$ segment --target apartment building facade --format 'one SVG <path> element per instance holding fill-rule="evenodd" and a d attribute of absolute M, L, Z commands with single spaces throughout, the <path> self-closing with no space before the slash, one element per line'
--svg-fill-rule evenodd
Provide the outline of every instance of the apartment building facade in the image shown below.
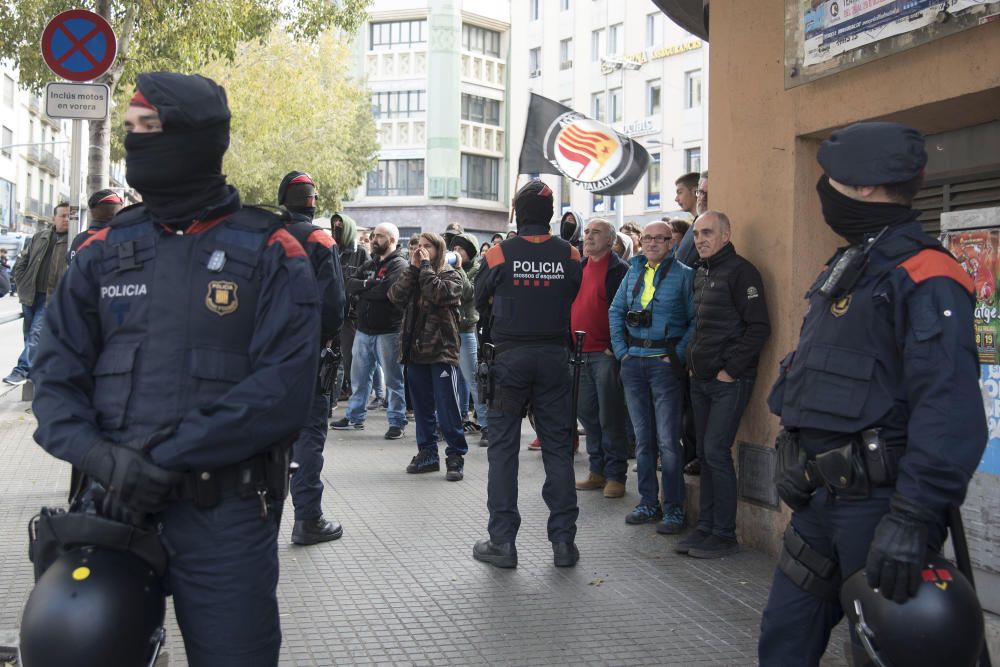
<path fill-rule="evenodd" d="M 354 39 L 355 70 L 367 79 L 380 145 L 377 166 L 343 207 L 363 227 L 371 228 L 382 222 L 396 223 L 404 236 L 419 230 L 442 232 L 453 221 L 485 238 L 508 227 L 509 173 L 508 100 L 510 85 L 507 61 L 510 43 L 510 3 L 481 0 L 375 0 L 369 10 L 369 19 Z"/>
<path fill-rule="evenodd" d="M 0 63 L 0 232 L 33 233 L 42 224 L 51 220 L 54 205 L 69 198 L 69 152 L 70 122 L 49 118 L 44 112 L 44 99 L 19 87 L 17 71 L 7 63 Z"/>

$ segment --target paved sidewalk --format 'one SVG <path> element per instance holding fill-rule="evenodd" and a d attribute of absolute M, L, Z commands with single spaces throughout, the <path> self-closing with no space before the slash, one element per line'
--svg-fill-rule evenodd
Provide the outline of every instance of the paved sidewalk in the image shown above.
<path fill-rule="evenodd" d="M 547 512 L 540 496 L 542 469 L 539 453 L 522 451 L 520 481 L 522 524 L 518 542 L 519 568 L 503 572 L 471 559 L 472 543 L 486 535 L 486 452 L 472 439 L 463 482 L 448 483 L 443 472 L 408 476 L 403 470 L 415 452 L 412 425 L 400 441 L 384 441 L 384 411 L 371 414 L 366 431 L 331 432 L 327 445 L 326 512 L 344 523 L 345 536 L 337 542 L 302 548 L 289 544 L 291 506 L 286 511 L 279 547 L 282 564 L 280 594 L 283 631 L 282 665 L 753 665 L 760 617 L 774 565 L 769 557 L 753 552 L 715 561 L 701 561 L 673 554 L 674 539 L 656 535 L 654 526 L 627 526 L 623 518 L 637 500 L 633 473 L 625 499 L 607 500 L 598 492 L 581 492 L 578 542 L 582 559 L 575 569 L 554 569 L 545 531 Z M 35 421 L 15 392 L 0 396 L 0 466 L 5 492 L 0 508 L 0 637 L 14 632 L 32 583 L 31 567 L 26 556 L 26 524 L 40 506 L 62 503 L 69 478 L 66 466 L 45 454 L 31 439 Z M 168 610 L 169 665 L 186 665 L 180 634 Z M 845 636 L 842 625 L 836 632 L 824 665 L 846 665 L 840 650 Z M 576 456 L 577 476 L 586 474 L 586 457 Z M 533 437 L 526 421 L 523 446 Z"/>

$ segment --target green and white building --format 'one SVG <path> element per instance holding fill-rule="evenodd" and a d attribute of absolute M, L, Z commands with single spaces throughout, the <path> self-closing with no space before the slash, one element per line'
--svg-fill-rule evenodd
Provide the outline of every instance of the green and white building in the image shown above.
<path fill-rule="evenodd" d="M 375 0 L 369 8 L 369 20 L 360 30 L 354 46 L 356 69 L 367 80 L 379 141 L 378 165 L 343 207 L 363 227 L 370 228 L 384 221 L 398 225 L 404 237 L 417 230 L 441 232 L 454 221 L 486 241 L 492 232 L 507 230 L 511 147 L 508 136 L 510 2 L 502 0 Z"/>

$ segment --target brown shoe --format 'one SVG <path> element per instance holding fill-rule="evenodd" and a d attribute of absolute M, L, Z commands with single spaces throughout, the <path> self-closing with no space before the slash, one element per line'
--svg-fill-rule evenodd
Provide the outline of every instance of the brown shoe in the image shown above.
<path fill-rule="evenodd" d="M 606 480 L 604 476 L 591 472 L 590 471 L 587 478 L 576 483 L 576 490 L 597 490 L 605 487 Z"/>
<path fill-rule="evenodd" d="M 608 480 L 604 488 L 603 494 L 605 498 L 620 498 L 624 496 L 626 491 L 624 483 L 613 480 Z"/>

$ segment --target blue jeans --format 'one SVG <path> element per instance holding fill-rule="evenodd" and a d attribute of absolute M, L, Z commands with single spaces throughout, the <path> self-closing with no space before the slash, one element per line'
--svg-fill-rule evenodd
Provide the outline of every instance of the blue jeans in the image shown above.
<path fill-rule="evenodd" d="M 26 377 L 30 376 L 31 363 L 37 346 L 44 320 L 46 297 L 45 293 L 36 293 L 32 306 L 21 305 L 23 318 L 22 323 L 23 336 L 25 345 L 17 361 L 14 371 Z"/>
<path fill-rule="evenodd" d="M 754 379 L 737 379 L 731 383 L 714 379 L 707 381 L 692 378 L 690 383 L 692 408 L 694 413 L 698 456 L 701 462 L 698 530 L 726 539 L 736 539 L 735 531 L 737 504 L 737 480 L 731 450 L 741 418 L 753 388 Z"/>
<path fill-rule="evenodd" d="M 320 476 L 324 462 L 323 452 L 328 431 L 328 419 L 330 400 L 329 394 L 316 394 L 306 420 L 293 446 L 293 459 L 299 466 L 291 478 L 291 491 L 296 521 L 317 519 L 323 515 L 321 503 L 324 486 Z"/>
<path fill-rule="evenodd" d="M 386 392 L 388 400 L 387 419 L 389 425 L 401 428 L 406 427 L 406 409 L 403 391 L 403 368 L 400 362 L 400 333 L 371 335 L 357 330 L 352 351 L 352 365 L 351 374 L 352 392 L 345 415 L 350 423 L 363 423 L 367 415 L 368 398 L 372 390 L 373 375 L 376 370 L 376 358 L 381 365 L 385 378 Z"/>
<path fill-rule="evenodd" d="M 603 352 L 583 353 L 584 364 L 581 369 L 578 402 L 578 419 L 583 424 L 586 435 L 586 446 L 589 459 L 589 470 L 610 480 L 625 483 L 628 469 L 625 424 L 625 404 L 623 390 L 619 383 L 619 364 L 615 358 Z"/>
<path fill-rule="evenodd" d="M 470 392 L 474 402 L 477 422 L 485 431 L 488 427 L 487 405 L 480 400 L 475 375 L 478 363 L 477 339 L 475 332 L 459 333 L 460 341 L 460 362 L 461 376 L 459 386 L 459 396 L 462 408 L 461 412 L 465 416 Z M 462 390 L 463 384 L 465 388 L 464 394 Z"/>
<path fill-rule="evenodd" d="M 437 429 L 438 425 L 447 444 L 445 456 L 460 455 L 464 456 L 468 450 L 464 431 L 462 415 L 459 410 L 458 381 L 460 371 L 455 367 L 442 363 L 426 364 L 406 363 L 406 374 L 413 406 L 418 450 L 428 449 L 437 454 Z"/>
<path fill-rule="evenodd" d="M 642 504 L 659 507 L 659 487 L 656 475 L 657 451 L 662 465 L 662 487 L 666 508 L 684 509 L 683 455 L 679 439 L 682 410 L 682 386 L 666 357 L 634 357 L 626 355 L 621 364 L 621 374 L 628 409 L 636 434 L 636 454 L 638 486 Z"/>

